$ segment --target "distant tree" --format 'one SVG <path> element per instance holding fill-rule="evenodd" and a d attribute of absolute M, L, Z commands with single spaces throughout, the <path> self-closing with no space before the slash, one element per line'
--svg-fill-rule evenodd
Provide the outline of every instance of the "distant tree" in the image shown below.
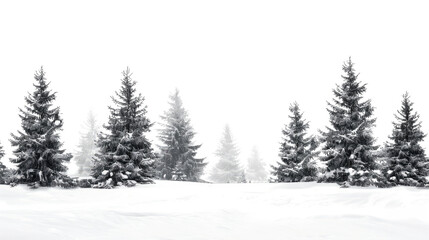
<path fill-rule="evenodd" d="M 246 173 L 243 168 L 237 182 L 240 183 L 248 183 L 248 179 L 247 178 Z"/>
<path fill-rule="evenodd" d="M 4 156 L 5 154 L 2 146 L 0 144 L 0 184 L 4 184 L 6 181 L 7 169 L 5 165 L 4 166 L 2 162 L 1 161 L 1 160 Z"/>
<path fill-rule="evenodd" d="M 247 170 L 246 172 L 247 180 L 251 182 L 263 182 L 267 181 L 267 175 L 268 177 L 267 171 L 265 168 L 265 164 L 259 155 L 259 153 L 256 147 L 253 147 L 251 155 L 248 159 Z"/>
<path fill-rule="evenodd" d="M 160 173 L 161 178 L 169 180 L 174 180 L 197 181 L 200 177 L 206 164 L 204 162 L 204 158 L 196 158 L 197 151 L 201 146 L 193 143 L 193 140 L 195 133 L 190 123 L 187 111 L 183 107 L 182 101 L 179 95 L 179 91 L 177 90 L 170 96 L 169 109 L 161 117 L 164 121 L 159 137 L 163 145 L 160 146 L 161 152 L 161 157 L 157 168 Z"/>
<path fill-rule="evenodd" d="M 99 150 L 94 160 L 94 165 L 92 171 L 92 176 L 96 179 L 97 187 L 110 188 L 119 185 L 133 186 L 137 183 L 153 183 L 152 177 L 154 173 L 153 166 L 156 157 L 151 146 L 151 142 L 146 138 L 145 134 L 150 131 L 152 124 L 146 116 L 147 111 L 144 103 L 144 99 L 141 94 L 136 95 L 136 82 L 132 80 L 130 70 L 127 68 L 123 73 L 123 77 L 121 80 L 121 88 L 112 99 L 115 106 L 109 108 L 110 112 L 109 121 L 104 127 L 109 132 L 100 134 L 97 143 Z"/>
<path fill-rule="evenodd" d="M 238 160 L 239 152 L 232 138 L 229 126 L 225 126 L 225 128 L 222 139 L 221 138 L 220 146 L 216 152 L 216 154 L 219 160 L 214 167 L 209 178 L 213 181 L 219 183 L 226 183 L 241 182 L 243 175 L 243 171 Z"/>
<path fill-rule="evenodd" d="M 281 161 L 277 163 L 277 166 L 273 166 L 273 174 L 278 182 L 288 182 L 311 181 L 316 180 L 317 169 L 313 162 L 311 161 L 316 154 L 315 150 L 318 144 L 315 138 L 311 136 L 307 137 L 307 131 L 309 127 L 309 123 L 303 119 L 303 115 L 300 110 L 299 106 L 296 102 L 291 104 L 289 108 L 291 115 L 289 115 L 290 121 L 289 123 L 282 132 L 284 137 L 280 149 L 280 155 Z"/>
<path fill-rule="evenodd" d="M 91 176 L 91 171 L 93 164 L 93 159 L 98 150 L 96 144 L 97 137 L 99 130 L 93 113 L 89 111 L 88 117 L 85 123 L 84 130 L 85 132 L 81 134 L 80 141 L 79 140 L 78 150 L 75 156 L 76 163 L 78 167 L 78 174 L 82 176 Z"/>
<path fill-rule="evenodd" d="M 428 183 L 427 182 L 426 178 L 429 172 L 429 163 L 426 158 L 424 149 L 422 148 L 420 144 L 424 139 L 426 135 L 421 130 L 421 124 L 418 113 L 413 111 L 413 104 L 410 100 L 409 94 L 405 93 L 403 96 L 402 105 L 395 116 L 397 122 L 393 122 L 393 129 L 392 134 L 390 137 L 391 142 L 386 144 L 387 156 L 388 156 L 387 167 L 385 173 L 388 180 L 395 185 L 399 184 L 399 185 L 422 186 Z"/>
<path fill-rule="evenodd" d="M 374 109 L 371 104 L 370 100 L 362 101 L 363 95 L 366 91 L 366 85 L 357 80 L 358 76 L 355 72 L 351 58 L 343 65 L 344 76 L 342 85 L 336 87 L 333 91 L 335 97 L 332 103 L 328 102 L 331 127 L 327 127 L 326 132 L 321 132 L 324 144 L 323 153 L 325 156 L 321 159 L 327 163 L 327 171 L 322 181 L 344 183 L 353 185 L 366 186 L 375 184 L 377 181 L 373 171 L 375 164 L 371 151 L 377 148 L 374 144 L 375 140 L 372 135 L 372 129 L 375 123 L 375 118 L 372 117 Z"/>
<path fill-rule="evenodd" d="M 36 90 L 32 93 L 25 97 L 26 105 L 24 110 L 20 109 L 20 114 L 22 131 L 18 131 L 18 134 L 12 134 L 11 145 L 17 148 L 13 152 L 16 158 L 11 158 L 11 162 L 17 164 L 17 172 L 20 176 L 19 183 L 27 183 L 35 185 L 50 186 L 55 185 L 64 175 L 67 169 L 64 163 L 69 161 L 73 156 L 69 153 L 65 153 L 65 150 L 61 149 L 62 145 L 58 132 L 62 130 L 63 122 L 60 116 L 60 107 L 53 108 L 52 104 L 56 97 L 56 93 L 52 93 L 48 88 L 50 84 L 46 82 L 44 69 L 42 68 L 33 75 L 37 83 L 33 84 Z"/>

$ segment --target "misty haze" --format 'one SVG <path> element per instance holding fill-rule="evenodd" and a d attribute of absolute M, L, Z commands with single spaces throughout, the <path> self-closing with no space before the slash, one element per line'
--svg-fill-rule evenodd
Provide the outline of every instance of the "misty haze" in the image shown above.
<path fill-rule="evenodd" d="M 426 152 L 429 146 L 429 113 L 426 83 L 429 49 L 427 4 L 423 1 L 402 2 L 396 1 L 359 2 L 349 1 L 204 1 L 75 1 L 67 3 L 48 0 L 0 3 L 0 20 L 3 24 L 0 42 L 0 63 L 3 69 L 0 91 L 1 118 L 0 131 L 0 239 L 265 239 L 424 239 L 429 233 L 429 159 Z"/>

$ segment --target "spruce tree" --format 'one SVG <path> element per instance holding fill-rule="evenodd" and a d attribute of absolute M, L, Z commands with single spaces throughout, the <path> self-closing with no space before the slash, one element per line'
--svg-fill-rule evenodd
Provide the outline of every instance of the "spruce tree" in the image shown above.
<path fill-rule="evenodd" d="M 184 109 L 182 101 L 179 95 L 179 91 L 177 90 L 170 96 L 169 109 L 161 117 L 164 123 L 162 124 L 163 128 L 160 132 L 159 138 L 163 144 L 160 148 L 161 150 L 161 157 L 157 167 L 161 178 L 169 180 L 174 180 L 197 181 L 201 175 L 206 164 L 203 158 L 196 158 L 197 151 L 201 146 L 193 143 L 193 140 L 195 133 L 190 123 L 187 111 Z"/>
<path fill-rule="evenodd" d="M 86 131 L 81 135 L 79 143 L 78 148 L 79 149 L 75 155 L 76 164 L 78 167 L 78 174 L 81 176 L 91 176 L 91 169 L 93 165 L 93 159 L 98 150 L 96 144 L 97 137 L 98 131 L 98 127 L 94 116 L 92 112 L 89 112 L 87 120 L 84 127 Z"/>
<path fill-rule="evenodd" d="M 42 68 L 34 74 L 36 83 L 34 83 L 35 91 L 31 94 L 25 97 L 26 105 L 24 109 L 20 109 L 20 114 L 22 130 L 16 134 L 11 134 L 12 137 L 11 142 L 12 146 L 17 148 L 13 152 L 16 158 L 11 158 L 11 162 L 17 164 L 17 174 L 20 174 L 19 183 L 28 183 L 34 185 L 50 186 L 54 185 L 60 181 L 67 169 L 64 163 L 70 161 L 72 155 L 63 150 L 58 132 L 62 130 L 63 122 L 60 116 L 60 107 L 53 107 L 53 102 L 56 98 L 56 93 L 52 93 L 48 88 L 50 84 L 46 81 L 44 69 Z"/>
<path fill-rule="evenodd" d="M 220 147 L 218 149 L 215 154 L 219 159 L 218 161 L 212 170 L 210 178 L 213 181 L 219 183 L 226 183 L 241 182 L 243 179 L 243 171 L 238 160 L 239 152 L 232 138 L 229 126 L 227 125 L 224 130 L 223 136 L 220 143 Z"/>
<path fill-rule="evenodd" d="M 310 181 L 314 181 L 317 173 L 317 169 L 313 162 L 311 161 L 316 154 L 315 150 L 317 146 L 317 142 L 315 138 L 311 136 L 307 137 L 307 131 L 309 127 L 309 123 L 304 119 L 298 104 L 296 103 L 291 104 L 289 108 L 291 115 L 289 115 L 290 121 L 289 123 L 282 132 L 284 137 L 280 149 L 280 153 L 279 155 L 281 159 L 273 169 L 273 174 L 278 182 L 289 182 Z"/>
<path fill-rule="evenodd" d="M 426 177 L 429 171 L 429 164 L 425 156 L 425 152 L 420 144 L 424 139 L 426 135 L 421 130 L 421 124 L 418 113 L 413 111 L 413 104 L 410 100 L 409 93 L 404 93 L 402 102 L 401 109 L 397 111 L 397 116 L 395 113 L 396 122 L 393 122 L 393 129 L 392 134 L 390 137 L 391 142 L 386 144 L 387 155 L 388 159 L 387 164 L 387 169 L 385 170 L 386 178 L 394 185 L 422 186 L 427 183 Z"/>
<path fill-rule="evenodd" d="M 6 181 L 7 173 L 7 169 L 5 165 L 1 162 L 1 160 L 4 156 L 5 155 L 2 145 L 0 145 L 0 184 L 4 184 Z"/>
<path fill-rule="evenodd" d="M 156 157 L 151 146 L 151 142 L 146 138 L 145 134 L 150 131 L 152 124 L 146 116 L 147 111 L 142 95 L 136 93 L 136 82 L 132 80 L 130 70 L 127 68 L 123 73 L 123 77 L 121 80 L 121 88 L 112 99 L 115 107 L 109 107 L 110 112 L 109 121 L 104 127 L 107 133 L 101 133 L 97 142 L 99 150 L 95 157 L 92 172 L 93 177 L 96 178 L 97 187 L 106 188 L 110 188 L 120 185 L 133 186 L 137 183 L 153 183 L 152 178 L 154 173 L 153 168 L 154 162 Z"/>
<path fill-rule="evenodd" d="M 244 169 L 243 170 L 242 168 L 241 173 L 239 177 L 237 182 L 240 183 L 246 183 L 248 182 L 246 173 Z"/>
<path fill-rule="evenodd" d="M 265 165 L 263 161 L 259 155 L 259 153 L 256 147 L 253 147 L 252 150 L 251 155 L 248 159 L 246 175 L 247 176 L 247 180 L 251 182 L 263 182 L 267 181 L 267 172 L 265 168 Z"/>
<path fill-rule="evenodd" d="M 344 63 L 342 70 L 346 73 L 342 75 L 343 81 L 342 85 L 336 87 L 333 91 L 335 97 L 332 103 L 328 102 L 328 110 L 330 117 L 330 125 L 325 132 L 321 132 L 324 142 L 323 152 L 325 156 L 321 159 L 327 163 L 327 172 L 321 181 L 335 182 L 354 185 L 365 186 L 373 184 L 378 181 L 373 179 L 374 159 L 370 151 L 377 149 L 374 145 L 374 139 L 372 135 L 372 129 L 375 123 L 375 118 L 372 117 L 374 109 L 371 104 L 370 100 L 363 100 L 363 95 L 366 91 L 366 84 L 362 84 L 358 79 L 358 74 L 355 73 L 354 65 L 350 59 Z"/>

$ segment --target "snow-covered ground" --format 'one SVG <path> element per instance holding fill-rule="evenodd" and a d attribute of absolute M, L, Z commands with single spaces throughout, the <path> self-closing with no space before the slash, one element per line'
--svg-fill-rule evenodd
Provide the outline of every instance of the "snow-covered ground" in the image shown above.
<path fill-rule="evenodd" d="M 55 188 L 31 190 L 24 186 L 12 187 L 0 185 L 0 239 L 146 239 L 207 239 L 211 240 L 266 239 L 377 239 L 429 239 L 429 190 L 404 187 L 386 189 L 366 188 L 355 188 L 341 189 L 335 184 L 300 183 L 286 184 L 211 184 L 159 181 L 153 185 L 143 185 L 132 188 L 123 187 L 111 190 L 93 189 L 78 189 L 68 190 Z"/>

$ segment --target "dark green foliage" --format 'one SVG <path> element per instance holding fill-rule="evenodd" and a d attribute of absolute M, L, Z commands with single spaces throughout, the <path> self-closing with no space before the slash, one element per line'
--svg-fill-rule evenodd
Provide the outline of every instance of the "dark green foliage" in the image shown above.
<path fill-rule="evenodd" d="M 221 138 L 220 146 L 216 152 L 216 154 L 219 160 L 214 167 L 209 178 L 213 181 L 219 183 L 232 183 L 239 182 L 243 181 L 243 171 L 238 160 L 239 152 L 232 138 L 229 126 L 225 126 L 225 128 L 222 139 Z"/>
<path fill-rule="evenodd" d="M 81 136 L 80 141 L 78 147 L 79 149 L 75 156 L 76 163 L 78 167 L 78 174 L 82 176 L 90 176 L 91 172 L 91 169 L 93 165 L 93 158 L 97 152 L 96 139 L 97 141 L 98 128 L 94 116 L 91 111 L 88 116 L 87 122 L 85 124 L 85 132 Z"/>
<path fill-rule="evenodd" d="M 421 130 L 421 124 L 418 113 L 413 111 L 413 104 L 410 100 L 408 93 L 403 95 L 402 106 L 395 116 L 397 122 L 393 122 L 393 129 L 392 134 L 390 137 L 391 142 L 386 144 L 387 158 L 388 156 L 387 165 L 388 166 L 385 170 L 386 178 L 393 184 L 416 186 L 421 186 L 427 183 L 426 177 L 429 171 L 429 163 L 426 158 L 424 149 L 422 148 L 420 144 L 424 139 L 426 135 Z"/>
<path fill-rule="evenodd" d="M 367 186 L 375 183 L 373 170 L 375 166 L 373 157 L 371 151 L 377 149 L 374 145 L 375 140 L 372 135 L 372 129 L 376 120 L 372 117 L 374 109 L 371 104 L 370 100 L 363 101 L 363 95 L 366 91 L 366 85 L 357 80 L 358 75 L 355 72 L 351 58 L 343 66 L 344 75 L 342 84 L 336 87 L 333 91 L 335 97 L 332 103 L 328 103 L 328 110 L 330 117 L 330 125 L 325 132 L 321 132 L 324 144 L 323 151 L 325 156 L 321 159 L 327 163 L 327 172 L 321 181 L 334 182 L 342 182 L 347 181 L 352 185 Z"/>
<path fill-rule="evenodd" d="M 33 75 L 37 83 L 34 84 L 35 90 L 32 94 L 30 94 L 25 98 L 26 104 L 25 108 L 20 110 L 20 117 L 22 121 L 22 130 L 16 134 L 12 134 L 11 145 L 17 148 L 13 152 L 16 157 L 11 159 L 11 162 L 17 164 L 18 183 L 23 183 L 36 184 L 42 186 L 52 186 L 63 177 L 67 169 L 64 163 L 70 161 L 72 155 L 61 149 L 62 145 L 58 132 L 62 130 L 63 122 L 60 116 L 60 107 L 53 108 L 52 104 L 57 95 L 48 90 L 49 84 L 46 82 L 44 69 L 42 68 Z"/>
<path fill-rule="evenodd" d="M 96 179 L 97 187 L 109 188 L 119 185 L 133 186 L 137 183 L 153 183 L 152 178 L 154 173 L 153 167 L 155 156 L 151 144 L 144 134 L 149 131 L 152 124 L 146 116 L 146 107 L 144 104 L 144 99 L 140 94 L 136 95 L 136 82 L 132 80 L 130 71 L 128 68 L 123 73 L 122 85 L 120 89 L 112 99 L 115 106 L 109 107 L 110 113 L 108 124 L 103 127 L 109 132 L 100 134 L 97 144 L 99 151 L 94 160 L 94 166 L 92 170 L 92 174 Z"/>
<path fill-rule="evenodd" d="M 313 137 L 307 137 L 307 130 L 309 127 L 309 123 L 303 119 L 303 115 L 301 112 L 298 103 L 293 103 L 289 108 L 291 115 L 289 116 L 290 120 L 289 124 L 285 128 L 282 132 L 284 136 L 281 145 L 279 155 L 281 159 L 277 166 L 273 166 L 273 174 L 278 182 L 290 182 L 309 181 L 313 181 L 316 179 L 317 169 L 311 161 L 316 154 L 315 150 L 317 146 L 317 140 Z"/>
<path fill-rule="evenodd" d="M 203 158 L 196 158 L 197 151 L 202 145 L 194 145 L 193 140 L 195 133 L 190 123 L 190 120 L 186 111 L 183 106 L 182 101 L 179 95 L 179 91 L 176 89 L 175 93 L 170 96 L 169 109 L 161 117 L 164 121 L 163 128 L 160 132 L 159 138 L 163 144 L 160 148 L 161 150 L 161 156 L 157 168 L 159 172 L 160 178 L 170 180 L 198 181 L 206 165 Z"/>

